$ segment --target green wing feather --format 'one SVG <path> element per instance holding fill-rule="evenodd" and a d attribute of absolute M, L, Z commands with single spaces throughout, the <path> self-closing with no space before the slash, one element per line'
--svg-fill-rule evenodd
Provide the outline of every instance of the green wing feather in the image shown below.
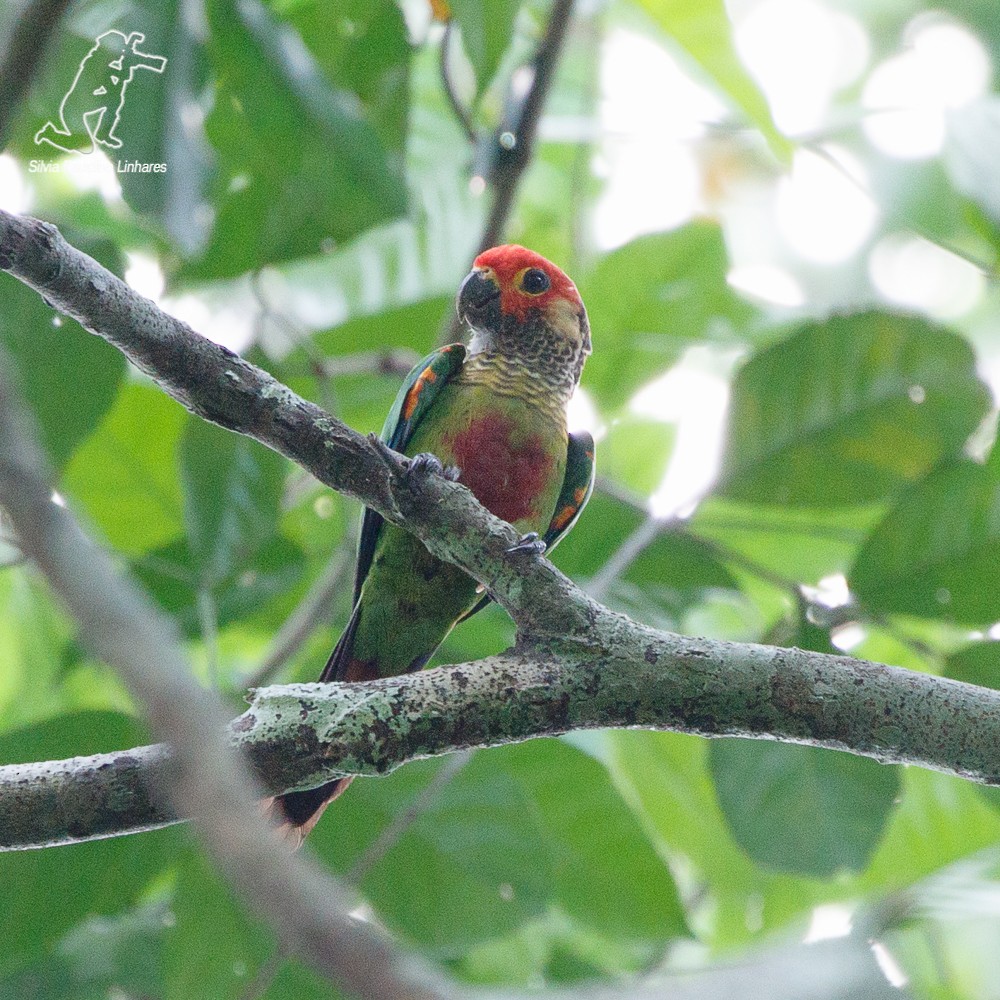
<path fill-rule="evenodd" d="M 467 352 L 461 343 L 443 346 L 426 357 L 411 370 L 399 391 L 384 424 L 380 437 L 391 449 L 401 452 L 405 450 L 414 432 L 439 395 L 440 391 L 461 368 Z M 366 508 L 363 515 L 358 547 L 358 554 L 353 603 L 357 603 L 362 587 L 370 569 L 378 539 L 384 519 L 373 510 Z"/>
<path fill-rule="evenodd" d="M 543 536 L 549 553 L 575 524 L 593 491 L 595 472 L 595 445 L 592 437 L 586 430 L 569 434 L 566 470 L 563 483 L 549 527 Z"/>

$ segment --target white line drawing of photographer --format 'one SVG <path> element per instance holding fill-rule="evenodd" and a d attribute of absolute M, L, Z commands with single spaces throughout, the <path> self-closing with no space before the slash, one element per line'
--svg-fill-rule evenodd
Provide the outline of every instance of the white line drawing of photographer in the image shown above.
<path fill-rule="evenodd" d="M 135 47 L 146 39 L 143 33 L 133 32 L 127 35 L 115 30 L 110 30 L 98 36 L 94 45 L 82 60 L 73 82 L 63 98 L 59 110 L 59 124 L 49 121 L 35 134 L 35 144 L 47 143 L 65 152 L 89 154 L 100 145 L 117 150 L 123 144 L 115 133 L 125 101 L 126 89 L 136 70 L 143 69 L 162 74 L 168 58 L 143 52 Z"/>

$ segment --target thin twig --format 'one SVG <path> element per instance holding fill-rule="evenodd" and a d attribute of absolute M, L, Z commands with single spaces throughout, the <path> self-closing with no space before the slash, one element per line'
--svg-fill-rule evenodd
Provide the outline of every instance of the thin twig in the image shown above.
<path fill-rule="evenodd" d="M 970 252 L 953 243 L 944 240 L 937 236 L 932 236 L 926 231 L 911 221 L 906 223 L 905 230 L 917 238 L 939 248 L 973 267 L 981 276 L 992 283 L 996 282 L 998 277 L 996 267 L 976 257 Z M 819 141 L 810 141 L 800 144 L 800 148 L 806 149 L 829 164 L 860 193 L 871 201 L 875 206 L 879 203 L 867 185 L 850 170 Z"/>
<path fill-rule="evenodd" d="M 700 535 L 684 523 L 657 518 L 650 514 L 648 505 L 626 488 L 609 478 L 598 476 L 595 482 L 595 488 L 633 509 L 647 514 L 647 519 L 612 555 L 590 581 L 588 592 L 599 601 L 614 581 L 660 534 L 671 532 L 686 536 L 706 547 L 722 561 L 730 563 L 779 589 L 787 591 L 794 596 L 798 593 L 799 583 L 774 571 L 724 543 Z"/>
<path fill-rule="evenodd" d="M 598 474 L 595 479 L 594 488 L 600 492 L 627 505 L 644 514 L 648 514 L 650 510 L 649 503 L 641 497 L 617 481 L 607 476 Z"/>
<path fill-rule="evenodd" d="M 0 65 L 0 152 L 6 147 L 11 125 L 51 45 L 53 37 L 72 0 L 32 0 L 26 6 L 14 26 L 5 46 L 5 55 Z"/>
<path fill-rule="evenodd" d="M 493 197 L 490 213 L 478 246 L 480 252 L 497 244 L 501 239 L 521 177 L 531 161 L 541 113 L 551 85 L 567 33 L 575 0 L 554 0 L 546 29 L 533 62 L 533 79 L 520 110 L 519 118 L 512 127 L 502 126 L 497 135 L 494 166 L 490 181 Z M 513 145 L 509 148 L 500 142 L 500 136 L 508 132 L 513 135 Z"/>
<path fill-rule="evenodd" d="M 240 996 L 238 1000 L 261 1000 L 266 994 L 288 956 L 280 945 L 276 949 L 259 968 L 257 973 Z"/>
<path fill-rule="evenodd" d="M 254 323 L 254 339 L 257 344 L 262 344 L 266 323 L 269 319 L 284 328 L 291 343 L 304 352 L 309 364 L 309 374 L 316 379 L 320 402 L 330 413 L 336 413 L 336 395 L 324 365 L 325 361 L 322 355 L 316 348 L 311 337 L 304 328 L 294 322 L 282 312 L 274 308 L 268 299 L 263 283 L 263 269 L 257 269 L 250 275 L 250 288 L 258 308 Z"/>
<path fill-rule="evenodd" d="M 548 22 L 532 64 L 533 77 L 515 122 L 505 122 L 497 130 L 493 139 L 493 166 L 488 181 L 492 194 L 491 207 L 478 244 L 477 254 L 501 242 L 521 178 L 531 161 L 540 118 L 566 37 L 575 0 L 554 0 Z M 443 321 L 439 337 L 440 344 L 461 339 L 462 323 L 453 309 L 448 311 Z M 501 138 L 509 135 L 514 141 L 501 142 Z"/>
<path fill-rule="evenodd" d="M 218 690 L 219 678 L 219 632 L 217 603 L 210 583 L 204 582 L 198 586 L 196 593 L 196 605 L 203 646 L 206 654 L 207 675 L 209 686 L 214 690 Z"/>
<path fill-rule="evenodd" d="M 632 532 L 612 554 L 588 583 L 587 592 L 596 601 L 603 601 L 614 583 L 631 564 L 659 535 L 663 529 L 664 521 L 654 516 L 650 515 L 641 525 Z"/>
<path fill-rule="evenodd" d="M 474 147 L 478 141 L 478 137 L 474 129 L 467 110 L 460 101 L 454 89 L 450 74 L 449 59 L 451 40 L 453 36 L 453 23 L 450 19 L 446 23 L 439 50 L 439 69 L 444 93 L 459 125 L 470 145 Z"/>
<path fill-rule="evenodd" d="M 585 202 L 586 188 L 591 178 L 590 165 L 592 159 L 594 143 L 590 136 L 582 136 L 576 145 L 570 175 L 569 200 L 566 206 L 566 216 L 569 221 L 570 238 L 569 243 L 571 256 L 566 263 L 566 268 L 571 274 L 576 272 L 584 255 L 584 235 L 587 216 L 580 208 Z M 599 20 L 602 15 L 596 7 L 580 23 L 584 29 L 581 33 L 590 61 L 597 67 L 601 40 Z M 593 117 L 597 106 L 600 90 L 600 74 L 595 71 L 587 74 L 584 83 L 579 92 L 581 117 Z"/>
<path fill-rule="evenodd" d="M 389 823 L 359 857 L 345 878 L 349 884 L 357 885 L 369 870 L 396 845 L 412 824 L 433 805 L 450 782 L 471 761 L 471 751 L 460 751 L 449 756 L 446 761 L 407 809 L 394 815 Z"/>
<path fill-rule="evenodd" d="M 420 354 L 412 349 L 397 348 L 354 353 L 348 355 L 330 356 L 323 359 L 322 366 L 324 373 L 330 377 L 337 377 L 361 374 L 376 374 L 400 377 L 405 377 L 420 360 Z"/>

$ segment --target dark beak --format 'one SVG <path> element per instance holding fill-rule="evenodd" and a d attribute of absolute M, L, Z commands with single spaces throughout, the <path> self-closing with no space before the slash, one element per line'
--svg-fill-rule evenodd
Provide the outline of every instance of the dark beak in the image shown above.
<path fill-rule="evenodd" d="M 457 310 L 460 318 L 467 321 L 474 326 L 480 326 L 491 311 L 498 310 L 499 306 L 500 289 L 495 279 L 486 273 L 475 269 L 466 278 L 461 285 L 457 300 Z"/>

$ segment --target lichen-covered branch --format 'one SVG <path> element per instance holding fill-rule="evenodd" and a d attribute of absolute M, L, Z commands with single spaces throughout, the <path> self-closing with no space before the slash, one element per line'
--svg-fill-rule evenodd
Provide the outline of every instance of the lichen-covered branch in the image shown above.
<path fill-rule="evenodd" d="M 78 623 L 89 648 L 117 669 L 147 713 L 152 731 L 172 744 L 170 756 L 155 748 L 118 755 L 116 768 L 93 767 L 93 782 L 108 794 L 84 816 L 66 814 L 80 801 L 65 789 L 76 772 L 76 762 L 49 768 L 43 782 L 34 782 L 36 816 L 63 816 L 70 834 L 80 834 L 89 822 L 107 836 L 130 806 L 125 792 L 131 772 L 145 764 L 141 794 L 154 824 L 170 811 L 197 816 L 200 833 L 214 860 L 247 905 L 268 920 L 287 948 L 348 992 L 367 1000 L 452 1000 L 459 995 L 432 966 L 400 950 L 372 928 L 351 919 L 346 894 L 322 867 L 304 856 L 292 856 L 264 824 L 255 803 L 261 793 L 226 738 L 221 704 L 192 679 L 172 626 L 131 583 L 117 573 L 109 557 L 85 538 L 68 510 L 56 503 L 26 417 L 13 396 L 0 358 L 0 504 L 10 518 L 22 549 L 38 566 Z"/>
<path fill-rule="evenodd" d="M 359 685 L 264 689 L 246 714 L 230 726 L 233 740 L 247 751 L 264 784 L 273 791 L 316 784 L 334 773 L 382 773 L 407 760 L 460 748 L 510 742 L 582 727 L 641 726 L 706 734 L 783 739 L 842 749 L 883 760 L 914 763 L 989 783 L 1000 783 L 1000 694 L 932 676 L 847 658 L 802 651 L 683 638 L 647 628 L 596 603 L 544 560 L 507 553 L 516 532 L 483 509 L 467 490 L 440 477 L 411 475 L 408 460 L 351 430 L 255 367 L 166 315 L 88 257 L 69 246 L 52 226 L 0 213 L 0 265 L 120 349 L 194 413 L 260 441 L 302 465 L 322 481 L 359 499 L 419 536 L 435 554 L 462 567 L 487 587 L 519 625 L 519 646 L 502 656 L 453 668 Z M 137 792 L 132 829 L 164 821 L 144 808 Z M 87 835 L 46 829 L 35 843 Z M 0 795 L 14 795 L 11 772 L 0 772 Z M 20 786 L 21 803 L 31 799 L 30 782 Z M 149 752 L 152 771 L 163 751 Z"/>
<path fill-rule="evenodd" d="M 290 390 L 261 369 L 193 331 L 189 326 L 165 313 L 87 255 L 69 245 L 54 227 L 41 221 L 0 211 L 0 267 L 38 291 L 48 302 L 118 348 L 172 396 L 198 416 L 254 439 L 295 461 L 327 485 L 356 498 L 419 536 L 436 555 L 460 566 L 485 585 L 527 634 L 537 629 L 560 634 L 585 633 L 591 601 L 548 563 L 506 553 L 518 536 L 512 527 L 485 511 L 468 490 L 441 477 L 408 475 L 409 461 L 349 427 Z M 530 579 L 532 595 L 530 601 L 522 594 Z"/>
<path fill-rule="evenodd" d="M 637 727 L 713 735 L 758 736 L 846 750 L 890 763 L 916 764 L 990 784 L 1000 784 L 1000 693 L 900 668 L 814 652 L 682 637 L 657 632 L 614 615 L 595 625 L 592 645 L 508 653 L 472 663 L 360 684 L 300 684 L 256 690 L 249 710 L 229 725 L 231 742 L 245 753 L 267 790 L 277 792 L 319 784 L 338 774 L 381 775 L 411 760 L 469 748 L 498 745 L 585 728 Z M 169 756 L 165 747 L 146 747 L 62 762 L 0 767 L 0 849 L 14 849 L 138 831 L 176 820 L 150 800 L 146 788 L 158 781 Z M 50 809 L 54 794 L 60 799 L 57 812 Z"/>

